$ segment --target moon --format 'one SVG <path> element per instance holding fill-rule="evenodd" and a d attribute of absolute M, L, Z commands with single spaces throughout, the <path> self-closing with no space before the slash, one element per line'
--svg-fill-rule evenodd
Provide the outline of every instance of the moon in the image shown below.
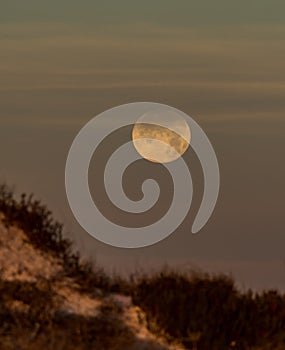
<path fill-rule="evenodd" d="M 132 138 L 134 146 L 138 153 L 144 158 L 152 162 L 161 163 L 167 163 L 176 160 L 184 154 L 190 144 L 191 134 L 190 128 L 184 118 L 176 112 L 167 110 L 163 111 L 157 110 L 155 111 L 148 112 L 141 116 L 134 125 L 132 132 Z"/>

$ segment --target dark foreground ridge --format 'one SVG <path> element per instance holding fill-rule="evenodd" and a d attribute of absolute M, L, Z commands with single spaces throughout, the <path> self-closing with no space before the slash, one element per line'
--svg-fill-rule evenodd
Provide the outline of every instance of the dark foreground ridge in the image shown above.
<path fill-rule="evenodd" d="M 30 272 L 29 278 L 11 277 L 5 270 L 7 266 L 1 266 L 0 291 L 0 349 L 91 349 L 161 350 L 174 349 L 225 350 L 231 349 L 248 350 L 285 350 L 285 296 L 273 290 L 256 293 L 249 291 L 241 293 L 236 288 L 232 279 L 223 275 L 214 276 L 197 274 L 185 274 L 167 269 L 151 275 L 136 274 L 127 280 L 116 276 L 108 276 L 103 269 L 86 262 L 82 262 L 78 253 L 74 253 L 71 242 L 63 237 L 63 226 L 53 219 L 51 212 L 32 196 L 23 195 L 17 200 L 10 189 L 5 185 L 0 185 L 0 218 L 7 230 L 6 234 L 14 235 L 21 230 L 26 238 L 19 247 L 24 250 L 32 247 L 35 253 L 51 266 L 57 266 L 49 277 Z M 7 236 L 0 230 L 0 252 L 9 253 Z M 76 296 L 85 304 L 81 311 L 75 311 L 74 301 Z M 93 306 L 92 313 L 88 311 L 93 304 L 98 306 Z M 127 304 L 118 300 L 128 300 Z"/>

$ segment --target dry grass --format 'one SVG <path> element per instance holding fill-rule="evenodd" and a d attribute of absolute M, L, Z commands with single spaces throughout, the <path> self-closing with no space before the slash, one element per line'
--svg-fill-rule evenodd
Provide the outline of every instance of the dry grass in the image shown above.
<path fill-rule="evenodd" d="M 100 267 L 81 262 L 79 254 L 73 252 L 71 242 L 64 238 L 62 225 L 55 221 L 47 208 L 30 196 L 23 195 L 17 201 L 7 186 L 3 185 L 0 190 L 0 249 L 1 274 L 0 279 L 0 349 L 37 350 L 43 348 L 47 350 L 76 349 L 101 350 L 170 350 L 187 349 L 212 350 L 281 350 L 285 349 L 285 296 L 273 291 L 255 294 L 250 291 L 243 293 L 237 292 L 233 280 L 225 276 L 188 275 L 168 270 L 151 275 L 137 275 L 128 281 L 116 276 L 108 276 Z"/>

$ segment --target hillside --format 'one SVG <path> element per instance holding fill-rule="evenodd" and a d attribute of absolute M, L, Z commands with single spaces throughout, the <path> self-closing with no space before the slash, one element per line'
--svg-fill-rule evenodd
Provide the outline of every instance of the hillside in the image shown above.
<path fill-rule="evenodd" d="M 63 237 L 63 226 L 53 219 L 51 212 L 32 196 L 23 195 L 17 200 L 8 187 L 3 184 L 0 188 L 0 350 L 36 350 L 40 349 L 69 350 L 195 350 L 285 350 L 285 296 L 273 290 L 256 293 L 249 290 L 242 293 L 236 289 L 234 281 L 227 276 L 219 275 L 184 274 L 176 271 L 164 270 L 152 275 L 136 275 L 127 280 L 114 276 L 109 276 L 101 268 L 82 261 L 79 255 L 72 248 L 72 243 Z"/>
<path fill-rule="evenodd" d="M 159 350 L 178 349 L 178 346 L 171 346 L 148 331 L 143 312 L 137 307 L 133 305 L 130 297 L 114 293 L 105 293 L 102 289 L 94 287 L 94 297 L 82 292 L 74 279 L 66 276 L 62 260 L 35 248 L 30 242 L 25 232 L 15 226 L 5 227 L 3 222 L 5 218 L 2 213 L 0 220 L 0 255 L 1 277 L 0 285 L 1 295 L 0 324 L 1 322 L 0 341 L 0 349 L 38 349 L 43 347 L 47 349 L 155 349 Z"/>
<path fill-rule="evenodd" d="M 55 240 L 54 251 L 43 246 L 36 246 L 36 241 L 31 239 L 31 230 L 29 234 L 19 227 L 25 225 L 25 220 L 20 224 L 16 218 L 20 211 L 19 206 L 14 212 L 14 219 L 11 211 L 8 215 L 0 214 L 0 265 L 1 269 L 0 282 L 0 350 L 17 349 L 79 349 L 111 349 L 152 349 L 156 350 L 177 349 L 182 347 L 168 344 L 165 339 L 159 338 L 148 330 L 144 314 L 140 308 L 133 305 L 131 297 L 117 292 L 112 292 L 112 287 L 108 288 L 108 278 L 102 271 L 98 270 L 98 283 L 94 282 L 93 289 L 89 285 L 87 291 L 79 282 L 84 269 L 86 278 L 89 265 L 80 264 L 78 256 L 73 254 L 66 244 L 66 254 L 63 258 L 56 250 L 56 244 L 67 242 L 62 238 Z M 72 258 L 75 263 L 73 267 L 67 268 L 66 264 L 71 264 Z M 90 273 L 89 279 L 96 278 L 96 273 Z"/>

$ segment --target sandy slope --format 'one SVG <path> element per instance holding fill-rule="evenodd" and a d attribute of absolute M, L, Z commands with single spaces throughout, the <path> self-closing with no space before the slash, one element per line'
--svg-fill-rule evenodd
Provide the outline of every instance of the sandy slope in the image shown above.
<path fill-rule="evenodd" d="M 59 309 L 64 313 L 81 315 L 86 316 L 96 316 L 104 303 L 110 303 L 122 309 L 122 315 L 121 319 L 135 335 L 134 339 L 125 350 L 146 350 L 150 349 L 157 350 L 164 350 L 171 349 L 175 350 L 182 349 L 179 345 L 168 345 L 164 339 L 160 339 L 147 330 L 144 314 L 140 309 L 132 304 L 132 298 L 117 294 L 113 294 L 106 297 L 99 291 L 97 298 L 93 298 L 77 291 L 74 282 L 70 279 L 62 278 L 58 278 L 63 268 L 60 260 L 52 257 L 34 248 L 29 242 L 24 232 L 15 227 L 7 229 L 2 223 L 3 215 L 0 219 L 0 259 L 1 277 L 3 280 L 12 281 L 17 280 L 31 282 L 37 282 L 41 279 L 52 280 L 52 288 L 60 301 Z M 18 301 L 10 302 L 9 307 L 18 308 L 24 311 L 26 306 L 22 303 Z"/>

